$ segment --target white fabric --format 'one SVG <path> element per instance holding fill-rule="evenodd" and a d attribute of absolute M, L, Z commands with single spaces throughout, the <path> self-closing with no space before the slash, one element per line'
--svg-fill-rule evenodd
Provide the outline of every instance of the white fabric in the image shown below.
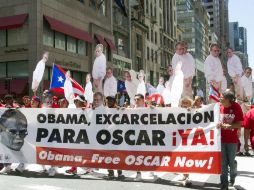
<path fill-rule="evenodd" d="M 146 93 L 146 89 L 145 82 L 144 81 L 140 81 L 137 87 L 137 94 L 142 94 L 145 98 Z"/>
<path fill-rule="evenodd" d="M 204 68 L 205 76 L 207 80 L 209 83 L 214 80 L 214 81 L 218 82 L 222 81 L 223 77 L 223 71 L 220 59 L 217 57 L 215 57 L 210 54 L 206 59 L 204 64 Z"/>
<path fill-rule="evenodd" d="M 103 79 L 105 77 L 106 73 L 106 58 L 104 54 L 102 53 L 100 56 L 96 57 L 93 65 L 92 75 L 93 79 L 97 79 L 99 78 Z"/>
<path fill-rule="evenodd" d="M 137 87 L 139 82 L 136 77 L 137 76 L 135 71 L 134 70 L 130 70 L 129 72 L 131 77 L 131 81 L 129 81 L 125 80 L 125 84 L 126 90 L 129 96 L 130 100 L 130 104 L 133 105 L 135 104 L 134 98 L 136 94 L 137 90 Z"/>
<path fill-rule="evenodd" d="M 46 60 L 45 59 L 41 59 L 37 64 L 35 69 L 33 73 L 32 89 L 33 91 L 37 91 L 37 90 L 42 79 L 44 74 Z"/>
<path fill-rule="evenodd" d="M 224 91 L 227 89 L 227 81 L 225 76 L 223 75 L 221 86 L 221 90 Z"/>
<path fill-rule="evenodd" d="M 114 96 L 115 97 L 117 93 L 117 81 L 115 77 L 113 76 L 109 77 L 111 78 L 106 78 L 105 82 L 104 83 L 104 91 L 103 89 L 104 95 L 105 97 L 112 96 Z"/>
<path fill-rule="evenodd" d="M 64 94 L 66 99 L 69 103 L 69 107 L 72 103 L 73 104 L 75 96 L 74 95 L 73 87 L 71 81 L 67 76 L 66 79 L 64 83 Z"/>
<path fill-rule="evenodd" d="M 244 74 L 241 78 L 241 82 L 244 92 L 245 96 L 249 98 L 250 98 L 249 100 L 252 98 L 253 91 L 252 88 L 252 79 L 251 75 L 248 79 Z"/>
<path fill-rule="evenodd" d="M 182 66 L 182 70 L 184 77 L 184 79 L 191 77 L 193 77 L 195 74 L 195 61 L 193 57 L 190 53 L 187 53 L 183 55 L 180 55 L 180 59 L 181 59 L 183 63 Z"/>
<path fill-rule="evenodd" d="M 178 107 L 179 105 L 179 101 L 180 101 L 183 90 L 183 81 L 184 77 L 183 73 L 181 69 L 182 63 L 180 62 L 178 62 L 175 68 L 174 75 L 173 75 L 171 91 L 170 95 L 171 105 L 173 107 Z"/>
<path fill-rule="evenodd" d="M 176 65 L 179 63 L 181 63 L 182 65 L 183 61 L 183 57 L 180 55 L 176 53 L 175 53 L 172 59 L 172 63 L 170 64 L 172 64 L 173 72 L 175 72 Z"/>
<path fill-rule="evenodd" d="M 239 57 L 237 55 L 233 54 L 233 56 L 229 58 L 228 57 L 227 65 L 228 73 L 230 76 L 231 77 L 236 77 L 236 75 L 241 76 L 242 76 L 243 71 L 242 66 L 242 64 Z"/>
<path fill-rule="evenodd" d="M 165 90 L 165 86 L 162 84 L 158 84 L 156 89 L 159 94 L 162 95 L 163 91 Z"/>
<path fill-rule="evenodd" d="M 91 104 L 92 102 L 93 104 L 93 96 L 92 83 L 89 81 L 90 82 L 86 83 L 84 96 L 87 102 Z"/>
<path fill-rule="evenodd" d="M 165 89 L 162 94 L 165 106 L 167 104 L 171 104 L 171 97 L 170 97 L 173 80 L 173 76 L 170 76 L 169 80 L 167 81 L 166 81 L 165 85 Z"/>

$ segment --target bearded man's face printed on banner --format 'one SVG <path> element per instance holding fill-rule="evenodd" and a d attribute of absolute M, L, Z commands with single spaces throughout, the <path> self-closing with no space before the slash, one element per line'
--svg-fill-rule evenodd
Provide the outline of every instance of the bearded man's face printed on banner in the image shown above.
<path fill-rule="evenodd" d="M 10 149 L 16 151 L 20 151 L 24 143 L 24 139 L 27 135 L 27 120 L 24 114 L 22 113 L 18 110 L 13 109 L 9 109 L 4 112 L 1 116 L 0 121 L 0 127 L 1 143 Z"/>

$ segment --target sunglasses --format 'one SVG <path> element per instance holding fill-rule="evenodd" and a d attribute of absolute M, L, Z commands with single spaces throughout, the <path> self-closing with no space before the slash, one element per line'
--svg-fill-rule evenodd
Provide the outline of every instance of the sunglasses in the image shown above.
<path fill-rule="evenodd" d="M 19 129 L 21 130 L 13 129 L 6 129 L 6 131 L 10 134 L 14 136 L 17 136 L 18 135 L 22 138 L 26 137 L 28 134 L 27 130 L 25 129 Z"/>

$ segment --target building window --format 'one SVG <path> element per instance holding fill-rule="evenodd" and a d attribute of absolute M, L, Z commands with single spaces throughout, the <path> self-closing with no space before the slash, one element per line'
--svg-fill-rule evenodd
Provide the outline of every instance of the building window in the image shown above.
<path fill-rule="evenodd" d="M 152 3 L 150 3 L 150 15 L 152 18 L 153 14 L 153 10 Z"/>
<path fill-rule="evenodd" d="M 16 29 L 13 29 L 7 30 L 8 40 L 8 46 L 12 46 L 19 45 L 28 44 L 28 26 L 29 25 L 25 24 L 21 27 Z"/>
<path fill-rule="evenodd" d="M 106 15 L 106 11 L 105 0 L 100 0 L 102 1 L 99 1 L 98 5 L 99 13 L 105 16 Z"/>
<path fill-rule="evenodd" d="M 147 40 L 149 40 L 149 29 L 147 32 Z"/>
<path fill-rule="evenodd" d="M 64 34 L 57 32 L 55 32 L 55 48 L 61 49 L 64 50 L 66 49 L 65 36 Z"/>
<path fill-rule="evenodd" d="M 43 44 L 47 46 L 53 47 L 54 45 L 54 31 L 50 29 L 50 27 L 46 24 L 44 24 L 43 31 Z"/>
<path fill-rule="evenodd" d="M 89 2 L 89 6 L 94 9 L 96 10 L 97 8 L 97 2 L 96 1 L 98 0 L 90 0 Z"/>
<path fill-rule="evenodd" d="M 141 58 L 140 57 L 136 57 L 136 62 L 138 71 L 142 69 L 143 69 L 142 63 L 141 62 Z"/>
<path fill-rule="evenodd" d="M 6 30 L 0 30 L 0 47 L 6 47 Z"/>
<path fill-rule="evenodd" d="M 151 50 L 151 57 L 152 63 L 154 60 L 154 52 L 152 48 Z"/>
<path fill-rule="evenodd" d="M 155 44 L 157 44 L 157 32 L 155 32 Z"/>
<path fill-rule="evenodd" d="M 80 85 L 82 82 L 82 73 L 81 72 L 77 72 L 73 71 L 72 73 L 72 77 L 73 77 L 75 81 L 76 79 L 76 83 L 77 81 Z"/>
<path fill-rule="evenodd" d="M 8 62 L 8 67 L 7 72 L 8 70 L 7 76 L 10 77 L 24 77 L 29 76 L 28 71 L 28 61 L 16 61 L 14 62 Z"/>
<path fill-rule="evenodd" d="M 149 14 L 149 4 L 148 0 L 146 0 L 146 6 L 145 4 L 146 8 L 146 14 Z"/>
<path fill-rule="evenodd" d="M 150 50 L 148 46 L 147 48 L 147 60 L 151 59 L 150 58 Z"/>
<path fill-rule="evenodd" d="M 72 37 L 68 36 L 67 37 L 67 51 L 69 52 L 76 53 L 77 52 L 77 48 L 76 39 Z"/>
<path fill-rule="evenodd" d="M 5 78 L 6 76 L 6 63 L 0 63 L 0 78 Z"/>
<path fill-rule="evenodd" d="M 153 30 L 151 30 L 151 42 L 153 42 Z"/>
<path fill-rule="evenodd" d="M 137 42 L 136 41 L 137 44 L 137 48 L 136 46 L 137 50 L 141 50 L 142 44 L 142 36 L 138 34 L 136 34 L 136 38 Z"/>
<path fill-rule="evenodd" d="M 86 42 L 82 40 L 78 40 L 78 54 L 85 55 L 87 56 L 87 43 Z"/>

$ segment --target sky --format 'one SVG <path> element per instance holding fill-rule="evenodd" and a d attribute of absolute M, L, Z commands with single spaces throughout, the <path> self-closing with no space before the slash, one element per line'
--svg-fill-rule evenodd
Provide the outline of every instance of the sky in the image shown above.
<path fill-rule="evenodd" d="M 247 47 L 249 59 L 249 66 L 251 66 L 253 70 L 254 68 L 254 29 L 253 14 L 252 14 L 254 10 L 254 1 L 252 0 L 229 0 L 229 21 L 232 22 L 238 21 L 239 25 L 239 26 L 244 27 L 247 29 Z"/>

